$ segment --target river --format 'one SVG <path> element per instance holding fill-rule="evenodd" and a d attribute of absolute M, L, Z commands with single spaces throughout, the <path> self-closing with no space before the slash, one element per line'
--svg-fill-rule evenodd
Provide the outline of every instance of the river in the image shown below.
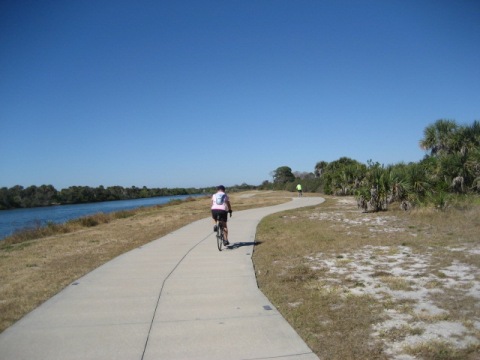
<path fill-rule="evenodd" d="M 102 212 L 107 213 L 133 209 L 141 207 L 145 207 L 168 203 L 173 200 L 183 200 L 189 197 L 198 197 L 204 195 L 180 195 L 178 196 L 165 196 L 141 199 L 110 201 L 84 204 L 64 205 L 21 209 L 5 210 L 0 210 L 0 240 L 20 229 L 31 228 L 45 225 L 49 222 L 58 223 L 63 223 L 69 220 L 91 215 Z"/>

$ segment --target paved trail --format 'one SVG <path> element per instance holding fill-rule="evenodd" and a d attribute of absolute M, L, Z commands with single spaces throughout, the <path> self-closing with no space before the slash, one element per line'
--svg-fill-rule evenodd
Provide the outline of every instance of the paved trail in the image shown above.
<path fill-rule="evenodd" d="M 118 257 L 81 278 L 0 334 L 0 360 L 77 360 L 100 359 L 111 360 L 206 359 L 318 359 L 262 293 L 258 290 L 251 258 L 257 224 L 264 216 L 288 209 L 319 204 L 324 199 L 304 197 L 276 206 L 236 212 L 229 222 L 231 249 L 220 252 L 216 249 L 216 241 L 209 218 L 200 220 L 148 244 Z"/>

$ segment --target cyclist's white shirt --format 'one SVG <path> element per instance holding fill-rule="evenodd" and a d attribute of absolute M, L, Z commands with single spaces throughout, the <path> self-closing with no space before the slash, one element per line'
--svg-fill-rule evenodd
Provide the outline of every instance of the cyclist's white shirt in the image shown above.
<path fill-rule="evenodd" d="M 221 191 L 220 191 L 212 195 L 212 204 L 211 209 L 214 210 L 222 210 L 227 211 L 229 210 L 227 204 L 226 204 L 229 199 L 228 195 Z M 216 200 L 217 196 L 224 196 L 224 201 L 222 205 L 217 204 Z"/>

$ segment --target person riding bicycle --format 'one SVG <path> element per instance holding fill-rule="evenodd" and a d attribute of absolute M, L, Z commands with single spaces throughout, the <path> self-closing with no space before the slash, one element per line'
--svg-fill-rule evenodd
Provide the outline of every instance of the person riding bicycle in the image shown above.
<path fill-rule="evenodd" d="M 219 220 L 223 222 L 224 226 L 225 246 L 229 245 L 228 239 L 227 218 L 229 212 L 231 217 L 232 213 L 232 209 L 229 197 L 228 196 L 225 191 L 225 187 L 222 185 L 217 186 L 217 187 L 217 193 L 213 194 L 211 200 L 212 200 L 211 209 L 212 217 L 214 224 L 214 232 L 218 231 L 217 230 L 217 216 L 219 216 Z"/>
<path fill-rule="evenodd" d="M 296 187 L 298 194 L 299 197 L 303 196 L 302 185 L 299 183 Z"/>

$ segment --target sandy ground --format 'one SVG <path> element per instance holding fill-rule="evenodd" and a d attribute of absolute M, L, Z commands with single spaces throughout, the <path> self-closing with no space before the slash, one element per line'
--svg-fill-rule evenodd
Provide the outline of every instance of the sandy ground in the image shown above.
<path fill-rule="evenodd" d="M 449 321 L 449 310 L 442 308 L 440 299 L 453 293 L 459 296 L 478 311 L 480 304 L 480 269 L 478 265 L 467 264 L 454 260 L 449 266 L 439 269 L 432 273 L 431 264 L 432 253 L 417 253 L 410 246 L 365 246 L 360 251 L 338 254 L 334 260 L 331 255 L 320 253 L 307 258 L 312 268 L 328 269 L 325 274 L 326 291 L 342 291 L 346 297 L 350 294 L 359 295 L 369 294 L 379 301 L 406 305 L 386 307 L 384 321 L 375 325 L 373 337 L 382 339 L 390 357 L 397 360 L 412 360 L 417 358 L 404 353 L 404 347 L 437 342 L 447 343 L 456 348 L 463 348 L 471 344 L 480 344 L 480 318 L 467 316 L 463 321 Z M 313 213 L 310 218 L 332 222 L 336 226 L 342 226 L 354 236 L 356 226 L 368 226 L 371 233 L 383 236 L 396 232 L 402 232 L 408 238 L 414 238 L 418 235 L 409 228 L 399 227 L 399 221 L 393 216 L 382 214 L 363 214 L 357 211 L 349 211 L 348 219 L 341 210 L 337 212 Z M 447 249 L 450 251 L 480 255 L 480 244 L 476 244 Z M 353 200 L 339 200 L 339 204 L 351 209 L 356 205 Z M 358 286 L 344 286 L 345 280 Z"/>

